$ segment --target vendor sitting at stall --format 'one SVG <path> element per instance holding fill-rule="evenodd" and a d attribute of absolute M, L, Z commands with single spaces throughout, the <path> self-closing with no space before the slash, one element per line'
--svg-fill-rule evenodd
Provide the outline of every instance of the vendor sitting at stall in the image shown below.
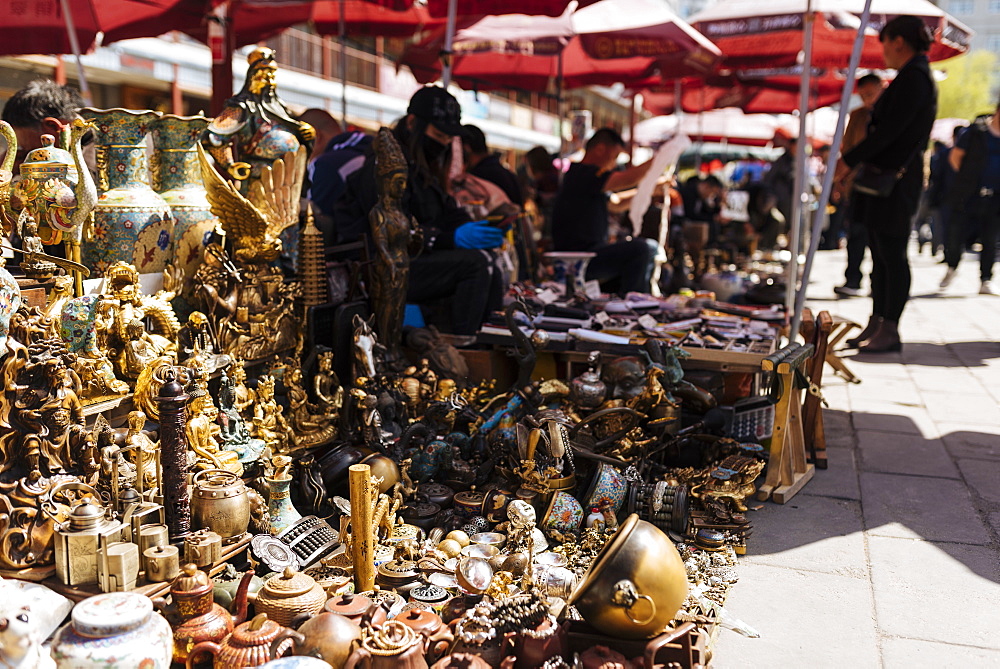
<path fill-rule="evenodd" d="M 423 238 L 423 252 L 411 259 L 407 302 L 418 305 L 444 299 L 449 303 L 452 317 L 451 328 L 455 334 L 474 334 L 491 308 L 499 308 L 503 288 L 493 268 L 493 258 L 489 251 L 503 244 L 503 231 L 486 220 L 472 221 L 468 215 L 443 188 L 452 138 L 462 133 L 459 102 L 441 87 L 427 86 L 415 92 L 409 103 L 406 116 L 399 120 L 393 130 L 406 158 L 410 172 L 402 202 L 404 207 L 417 223 Z M 369 153 L 362 167 L 348 178 L 346 191 L 335 207 L 334 218 L 337 239 L 341 243 L 357 240 L 368 231 L 368 215 L 378 200 L 374 153 Z"/>
<path fill-rule="evenodd" d="M 600 128 L 586 143 L 584 157 L 567 170 L 553 209 L 553 243 L 555 251 L 589 251 L 598 254 L 589 262 L 586 279 L 601 281 L 606 289 L 622 294 L 630 292 L 649 292 L 651 271 L 656 250 L 656 241 L 644 239 L 631 239 L 610 243 L 608 231 L 609 194 L 637 185 L 650 169 L 650 162 L 615 171 L 618 157 L 625 148 L 625 142 L 617 132 L 609 128 Z M 610 208 L 621 212 L 627 205 L 619 201 Z"/>

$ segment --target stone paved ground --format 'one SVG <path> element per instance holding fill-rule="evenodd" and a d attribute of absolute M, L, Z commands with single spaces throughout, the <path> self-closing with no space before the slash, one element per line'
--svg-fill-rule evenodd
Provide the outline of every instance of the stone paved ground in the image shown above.
<path fill-rule="evenodd" d="M 1000 667 L 1000 297 L 980 296 L 976 256 L 967 255 L 951 288 L 940 293 L 937 288 L 945 266 L 911 248 L 914 284 L 902 326 L 903 352 L 855 357 L 849 365 L 864 381 L 854 386 L 826 373 L 824 392 L 831 406 L 825 413 L 830 465 L 785 506 L 769 503 L 751 515 L 755 529 L 728 604 L 729 611 L 758 630 L 762 637 L 751 640 L 722 629 L 715 651 L 716 667 L 836 667 L 841 668 Z M 832 287 L 843 283 L 844 252 L 820 252 L 808 294 L 810 306 L 865 323 L 870 312 L 870 299 L 835 300 Z"/>

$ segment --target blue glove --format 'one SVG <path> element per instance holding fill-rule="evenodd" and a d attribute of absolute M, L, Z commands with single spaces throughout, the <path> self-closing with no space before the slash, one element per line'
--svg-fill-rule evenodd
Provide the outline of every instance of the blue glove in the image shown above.
<path fill-rule="evenodd" d="M 503 231 L 484 220 L 464 224 L 455 230 L 454 237 L 455 248 L 474 249 L 485 249 L 496 248 L 502 244 L 504 238 Z"/>

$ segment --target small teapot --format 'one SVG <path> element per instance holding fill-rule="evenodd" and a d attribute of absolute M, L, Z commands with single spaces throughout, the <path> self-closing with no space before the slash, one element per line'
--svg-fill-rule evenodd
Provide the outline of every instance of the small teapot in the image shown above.
<path fill-rule="evenodd" d="M 380 627 L 370 629 L 363 638 L 360 646 L 354 650 L 346 662 L 344 669 L 429 669 L 424 656 L 425 642 L 424 637 L 409 627 L 398 621 L 390 620 Z"/>
<path fill-rule="evenodd" d="M 345 663 L 360 641 L 362 633 L 361 629 L 356 623 L 344 616 L 335 613 L 323 612 L 308 619 L 295 630 L 286 628 L 271 642 L 272 660 L 286 639 L 293 639 L 292 651 L 294 655 L 316 657 L 325 661 L 335 669 L 343 669 Z"/>
<path fill-rule="evenodd" d="M 396 616 L 394 620 L 401 622 L 425 637 L 425 658 L 430 663 L 434 663 L 448 652 L 454 642 L 454 635 L 450 629 L 437 614 L 431 611 L 416 607 L 405 611 Z"/>
<path fill-rule="evenodd" d="M 254 575 L 252 569 L 244 575 L 236 595 L 236 618 L 213 600 L 214 583 L 207 574 L 191 562 L 183 566 L 181 572 L 171 583 L 170 592 L 173 601 L 169 606 L 163 598 L 154 598 L 153 603 L 169 621 L 173 630 L 173 662 L 184 663 L 192 649 L 201 642 L 208 641 L 219 643 L 233 631 L 234 625 L 244 621 L 247 608 L 247 591 Z"/>
<path fill-rule="evenodd" d="M 266 614 L 261 613 L 251 620 L 238 625 L 221 643 L 205 641 L 194 646 L 188 654 L 185 665 L 187 669 L 191 669 L 198 657 L 205 653 L 213 655 L 213 669 L 241 669 L 245 667 L 257 667 L 269 661 L 272 642 L 285 628 L 273 621 L 268 619 Z M 275 656 L 286 655 L 291 646 L 290 640 L 286 647 L 276 649 Z"/>
<path fill-rule="evenodd" d="M 298 572 L 292 567 L 286 567 L 283 573 L 270 577 L 258 592 L 255 603 L 255 610 L 266 614 L 281 625 L 290 625 L 295 618 L 301 614 L 313 615 L 322 611 L 326 600 L 326 594 L 322 587 L 310 576 L 303 572 Z"/>
<path fill-rule="evenodd" d="M 374 626 L 381 626 L 388 618 L 385 608 L 378 606 L 373 608 L 374 602 L 363 594 L 347 593 L 329 599 L 323 607 L 324 611 L 341 615 L 360 625 L 365 621 L 366 614 L 370 614 L 370 624 Z"/>

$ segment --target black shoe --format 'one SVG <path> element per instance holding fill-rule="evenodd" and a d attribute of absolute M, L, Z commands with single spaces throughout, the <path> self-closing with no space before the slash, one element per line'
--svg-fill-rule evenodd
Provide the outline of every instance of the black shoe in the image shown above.
<path fill-rule="evenodd" d="M 834 287 L 834 292 L 838 295 L 845 297 L 862 297 L 864 294 L 860 287 L 853 287 L 846 285 L 842 286 Z"/>

